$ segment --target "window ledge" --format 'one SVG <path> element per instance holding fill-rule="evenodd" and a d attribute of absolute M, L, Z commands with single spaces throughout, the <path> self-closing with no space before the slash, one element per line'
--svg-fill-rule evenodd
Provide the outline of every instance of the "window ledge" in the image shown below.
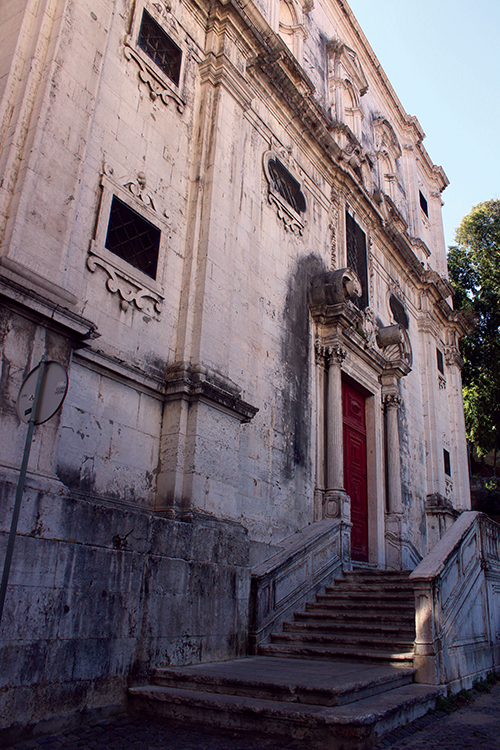
<path fill-rule="evenodd" d="M 159 98 L 167 107 L 170 100 L 174 101 L 177 109 L 180 114 L 184 113 L 185 106 L 185 102 L 175 90 L 175 85 L 169 82 L 169 78 L 155 69 L 149 57 L 138 48 L 132 46 L 130 42 L 130 37 L 125 37 L 124 54 L 127 60 L 133 59 L 139 68 L 139 77 L 141 81 L 147 85 L 150 91 L 150 96 L 152 100 Z"/>
<path fill-rule="evenodd" d="M 159 317 L 164 299 L 163 290 L 157 282 L 116 255 L 92 240 L 87 261 L 87 267 L 94 274 L 98 267 L 104 270 L 108 275 L 106 282 L 107 289 L 113 294 L 117 294 L 120 298 L 120 308 L 125 311 L 132 305 L 139 310 L 153 317 Z"/>

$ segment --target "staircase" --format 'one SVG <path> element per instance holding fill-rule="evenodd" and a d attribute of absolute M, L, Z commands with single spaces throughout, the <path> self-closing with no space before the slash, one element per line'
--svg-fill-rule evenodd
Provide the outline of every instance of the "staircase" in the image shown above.
<path fill-rule="evenodd" d="M 376 745 L 380 736 L 425 714 L 433 705 L 442 688 L 413 683 L 412 656 L 415 614 L 412 589 L 407 574 L 375 571 L 348 572 L 303 612 L 295 613 L 293 622 L 285 623 L 282 632 L 271 635 L 271 643 L 259 645 L 256 656 L 219 663 L 155 669 L 151 685 L 129 689 L 130 710 L 174 721 L 193 723 L 204 726 L 271 735 L 298 746 L 307 744 L 327 750 L 368 750 Z"/>
<path fill-rule="evenodd" d="M 362 570 L 345 573 L 334 585 L 327 587 L 324 594 L 317 595 L 316 602 L 306 605 L 306 612 L 295 612 L 293 622 L 284 623 L 282 633 L 273 633 L 269 644 L 260 645 L 257 652 L 261 655 L 315 659 L 346 660 L 356 662 L 386 664 L 411 667 L 413 663 L 413 651 L 415 635 L 415 609 L 413 589 L 409 580 L 409 572 L 375 571 Z"/>

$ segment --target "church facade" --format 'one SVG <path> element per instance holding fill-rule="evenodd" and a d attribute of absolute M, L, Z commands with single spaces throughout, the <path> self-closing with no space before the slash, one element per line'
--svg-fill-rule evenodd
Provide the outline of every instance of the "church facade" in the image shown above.
<path fill-rule="evenodd" d="M 449 181 L 426 153 L 420 122 L 405 112 L 345 0 L 2 0 L 0 238 L 2 551 L 6 544 L 26 430 L 15 409 L 22 380 L 44 355 L 68 368 L 69 390 L 61 411 L 35 433 L 2 626 L 2 679 L 8 692 L 1 726 L 32 723 L 65 713 L 122 705 L 127 684 L 142 679 L 156 663 L 184 664 L 244 655 L 248 644 L 251 571 L 282 548 L 282 540 L 310 538 L 330 520 L 335 538 L 326 556 L 342 568 L 355 563 L 395 570 L 415 568 L 470 501 L 458 342 L 468 325 L 452 306 L 441 217 L 441 195 Z"/>

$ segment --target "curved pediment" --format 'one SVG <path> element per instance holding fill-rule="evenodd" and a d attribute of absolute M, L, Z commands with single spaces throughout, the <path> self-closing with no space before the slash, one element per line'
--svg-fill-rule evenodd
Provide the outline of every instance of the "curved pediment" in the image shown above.
<path fill-rule="evenodd" d="M 388 119 L 382 116 L 375 116 L 373 120 L 373 124 L 376 136 L 376 150 L 380 152 L 387 151 L 393 159 L 399 159 L 402 154 L 402 149 L 394 129 Z"/>
<path fill-rule="evenodd" d="M 327 47 L 334 69 L 333 73 L 336 78 L 349 80 L 355 88 L 360 97 L 364 95 L 368 89 L 368 83 L 356 52 L 339 40 L 334 40 Z"/>

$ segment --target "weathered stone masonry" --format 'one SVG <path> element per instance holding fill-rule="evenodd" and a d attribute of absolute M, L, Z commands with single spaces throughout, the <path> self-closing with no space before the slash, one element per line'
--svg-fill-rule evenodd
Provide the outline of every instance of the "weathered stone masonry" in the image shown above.
<path fill-rule="evenodd" d="M 354 559 L 394 569 L 414 568 L 460 511 L 470 507 L 458 346 L 467 324 L 452 308 L 440 211 L 447 175 L 427 155 L 419 122 L 403 110 L 345 0 L 238 2 L 194 0 L 0 0 L 0 201 L 1 473 L 0 556 L 5 548 L 25 432 L 14 409 L 19 386 L 44 353 L 68 367 L 70 386 L 62 411 L 35 434 L 1 636 L 2 726 L 11 729 L 59 715 L 123 705 L 126 685 L 141 680 L 160 661 L 178 664 L 242 655 L 259 628 L 248 622 L 251 570 L 269 587 L 261 636 L 296 603 Z M 276 560 L 274 584 L 265 561 L 274 554 Z M 311 546 L 306 556 L 300 552 L 300 532 Z M 295 568 L 295 555 L 310 567 Z"/>

